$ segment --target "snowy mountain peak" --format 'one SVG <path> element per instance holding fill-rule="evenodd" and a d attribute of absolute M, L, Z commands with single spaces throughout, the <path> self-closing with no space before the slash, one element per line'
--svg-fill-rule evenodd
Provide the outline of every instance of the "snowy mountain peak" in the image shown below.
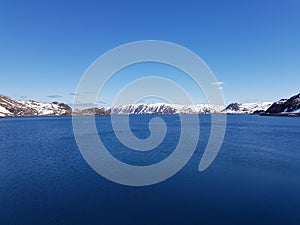
<path fill-rule="evenodd" d="M 248 114 L 259 113 L 263 112 L 269 108 L 273 103 L 271 102 L 260 102 L 258 103 L 232 103 L 227 106 L 223 111 L 222 109 L 222 113 L 235 114 Z"/>
<path fill-rule="evenodd" d="M 72 110 L 68 105 L 61 103 L 56 102 L 48 103 L 42 103 L 32 100 L 23 101 L 19 100 L 14 100 L 6 96 L 0 96 L 0 117 L 13 116 L 30 116 L 51 115 L 66 115 L 70 114 Z"/>
<path fill-rule="evenodd" d="M 114 106 L 109 109 L 110 114 L 200 114 L 219 113 L 224 107 L 225 106 L 206 104 L 184 105 L 179 104 L 159 103 L 155 103 L 151 104 L 130 104 L 126 105 Z"/>

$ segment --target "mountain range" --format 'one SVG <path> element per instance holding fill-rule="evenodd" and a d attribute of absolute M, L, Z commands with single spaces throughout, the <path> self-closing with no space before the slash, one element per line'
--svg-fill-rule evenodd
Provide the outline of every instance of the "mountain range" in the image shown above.
<path fill-rule="evenodd" d="M 18 100 L 14 100 L 6 96 L 0 96 L 0 117 L 19 116 L 41 116 L 52 115 L 56 116 L 63 115 L 71 115 L 72 110 L 71 107 L 63 103 L 54 102 L 50 103 L 42 103 L 35 101 L 31 100 L 25 101 Z"/>
<path fill-rule="evenodd" d="M 220 105 L 206 104 L 183 105 L 179 104 L 158 103 L 148 104 L 132 104 L 116 106 L 113 106 L 107 109 L 94 107 L 81 110 L 72 108 L 66 104 L 57 102 L 47 103 L 43 103 L 32 100 L 14 100 L 6 96 L 0 95 L 0 117 L 29 116 L 61 116 L 68 115 L 81 116 L 98 115 L 121 114 L 213 114 L 217 113 L 232 114 L 252 114 L 284 116 L 300 116 L 300 93 L 288 99 L 282 99 L 276 102 L 244 103 L 232 103 L 225 107 Z"/>

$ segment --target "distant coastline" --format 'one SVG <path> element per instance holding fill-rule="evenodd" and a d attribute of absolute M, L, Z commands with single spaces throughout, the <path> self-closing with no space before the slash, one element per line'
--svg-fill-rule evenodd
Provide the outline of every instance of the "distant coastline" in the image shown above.
<path fill-rule="evenodd" d="M 184 105 L 180 104 L 159 103 L 147 104 L 131 104 L 115 106 L 106 109 L 94 107 L 83 109 L 73 109 L 67 104 L 57 102 L 43 103 L 32 100 L 24 101 L 18 100 L 14 100 L 6 96 L 0 96 L 0 117 L 40 116 L 103 116 L 115 114 L 236 114 L 255 114 L 263 116 L 300 116 L 300 93 L 288 99 L 282 99 L 276 102 L 243 103 L 232 103 L 225 107 L 221 105 L 205 104 Z"/>

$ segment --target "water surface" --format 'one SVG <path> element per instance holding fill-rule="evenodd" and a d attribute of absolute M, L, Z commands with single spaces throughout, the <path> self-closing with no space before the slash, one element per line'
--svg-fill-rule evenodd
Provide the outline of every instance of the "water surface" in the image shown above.
<path fill-rule="evenodd" d="M 128 187 L 111 182 L 100 176 L 88 166 L 80 154 L 73 135 L 71 117 L 38 117 L 6 118 L 0 120 L 0 224 L 166 224 L 299 224 L 300 218 L 300 118 L 282 117 L 263 117 L 251 115 L 229 115 L 225 139 L 219 154 L 211 166 L 204 172 L 198 172 L 198 165 L 209 137 L 210 115 L 200 115 L 201 134 L 195 154 L 182 170 L 170 179 L 155 185 L 144 187 Z M 180 132 L 180 121 L 178 115 L 162 115 L 168 126 L 167 139 L 155 150 L 142 154 L 124 147 L 115 136 L 110 123 L 110 117 L 97 117 L 98 132 L 113 156 L 125 162 L 136 165 L 149 165 L 162 160 L 168 156 L 176 146 Z M 149 135 L 148 124 L 153 115 L 131 115 L 130 120 L 132 130 L 137 137 L 145 138 Z"/>

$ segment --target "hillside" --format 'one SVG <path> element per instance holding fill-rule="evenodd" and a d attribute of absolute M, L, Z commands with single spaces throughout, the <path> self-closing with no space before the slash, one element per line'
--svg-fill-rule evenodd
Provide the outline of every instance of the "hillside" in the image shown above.
<path fill-rule="evenodd" d="M 14 100 L 6 96 L 1 95 L 3 96 L 0 96 L 0 117 L 15 116 L 41 116 L 52 115 L 56 116 L 63 115 L 70 115 L 72 111 L 71 107 L 63 103 L 54 102 L 50 103 L 41 103 L 33 100 L 23 101 L 18 100 Z"/>
<path fill-rule="evenodd" d="M 280 115 L 284 116 L 288 115 L 289 116 L 300 116 L 300 92 L 299 94 L 295 95 L 288 99 L 282 99 L 272 104 L 262 115 L 276 115 L 280 116 Z"/>
<path fill-rule="evenodd" d="M 274 103 L 270 102 L 250 103 L 232 103 L 225 107 L 220 105 L 206 104 L 192 104 L 188 105 L 164 103 L 142 104 L 132 104 L 113 106 L 107 109 L 94 107 L 85 109 L 78 109 L 72 110 L 72 108 L 66 104 L 57 102 L 47 103 L 43 103 L 32 100 L 23 101 L 21 100 L 14 100 L 6 96 L 0 95 L 0 117 L 29 116 L 61 116 L 65 115 L 84 116 L 91 116 L 95 115 L 97 116 L 113 114 L 213 114 L 217 113 L 228 114 L 251 114 L 289 116 L 296 116 L 300 115 L 300 93 L 288 99 L 282 99 Z"/>

